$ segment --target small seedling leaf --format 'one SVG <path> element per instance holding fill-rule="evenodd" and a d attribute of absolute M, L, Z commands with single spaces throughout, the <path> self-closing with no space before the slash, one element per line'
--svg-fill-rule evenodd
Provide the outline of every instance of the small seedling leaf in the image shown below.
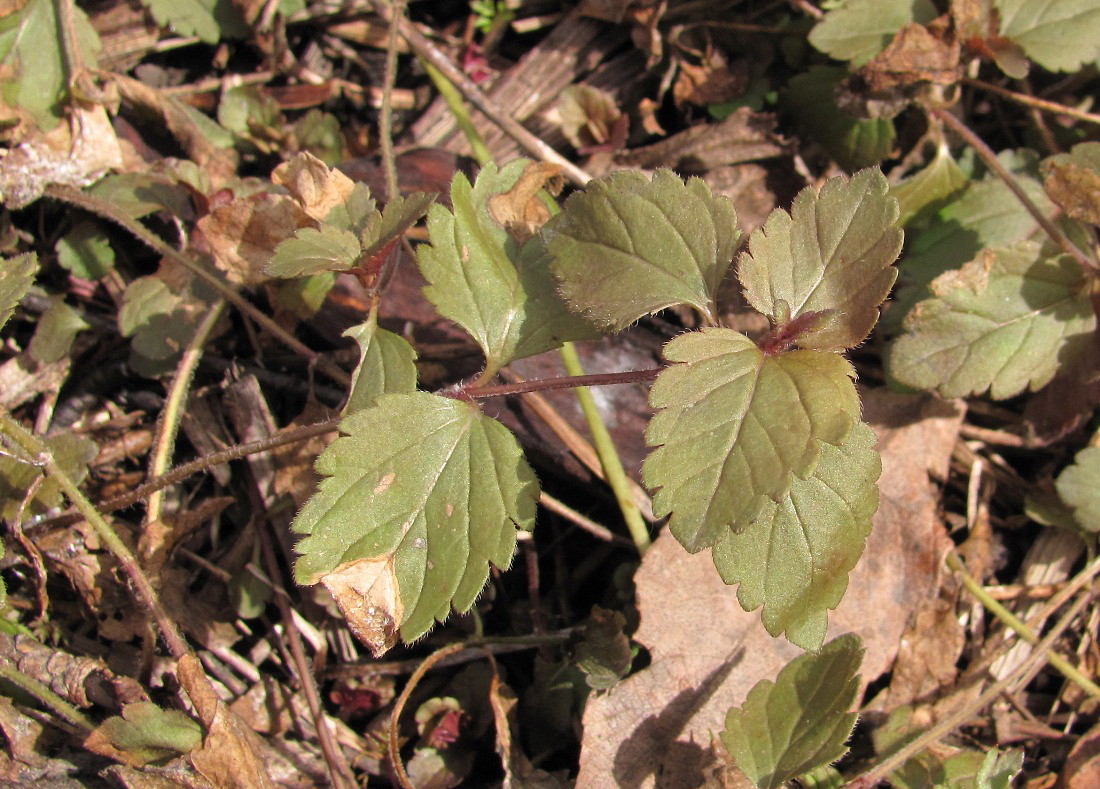
<path fill-rule="evenodd" d="M 115 258 L 114 252 L 107 238 L 98 226 L 90 222 L 80 222 L 57 242 L 56 249 L 60 265 L 71 272 L 74 276 L 90 280 L 99 280 L 113 269 Z"/>
<path fill-rule="evenodd" d="M 148 9 L 158 24 L 171 30 L 178 36 L 196 36 L 207 44 L 217 44 L 222 31 L 215 17 L 213 0 L 142 0 L 142 4 Z"/>
<path fill-rule="evenodd" d="M 293 237 L 279 243 L 264 272 L 272 277 L 290 278 L 311 275 L 326 271 L 342 271 L 352 268 L 358 259 L 361 251 L 360 243 L 352 232 L 326 223 L 319 228 L 302 228 L 296 231 Z"/>
<path fill-rule="evenodd" d="M 958 270 L 945 273 L 931 283 L 933 298 L 920 302 L 904 320 L 905 333 L 894 342 L 887 357 L 891 374 L 902 384 L 916 388 L 935 389 L 946 397 L 962 397 L 990 390 L 992 398 L 1003 399 L 1045 385 L 1097 327 L 1086 289 L 1086 280 L 1078 264 L 1066 255 L 1046 259 L 1035 242 L 1023 242 L 1009 247 L 983 249 L 976 258 Z"/>
<path fill-rule="evenodd" d="M 933 159 L 921 171 L 891 187 L 890 194 L 898 200 L 900 212 L 897 222 L 903 228 L 915 219 L 933 212 L 963 191 L 970 182 L 951 156 L 946 143 L 941 143 L 937 148 Z"/>
<path fill-rule="evenodd" d="M 787 781 L 838 760 L 847 750 L 845 743 L 855 723 L 856 714 L 849 711 L 854 703 L 859 683 L 857 672 L 864 653 L 857 635 L 848 634 L 831 641 L 819 653 L 802 655 L 783 667 L 774 683 L 764 679 L 751 689 L 742 706 L 729 711 L 721 738 L 738 767 L 758 789 L 777 789 Z"/>
<path fill-rule="evenodd" d="M 735 208 L 729 198 L 713 194 L 709 186 L 698 177 L 684 181 L 669 170 L 660 170 L 650 179 L 640 172 L 624 171 L 590 183 L 586 190 L 568 197 L 561 213 L 544 226 L 543 233 L 564 298 L 575 309 L 601 325 L 620 331 L 645 315 L 679 304 L 691 305 L 712 322 L 717 318 L 714 301 L 740 241 Z"/>
<path fill-rule="evenodd" d="M 838 446 L 823 443 L 817 467 L 807 479 L 794 478 L 787 496 L 777 503 L 768 499 L 758 517 L 740 532 L 726 530 L 713 547 L 713 561 L 725 584 L 739 584 L 738 601 L 747 612 L 763 605 L 761 617 L 767 631 L 777 637 L 785 632 L 789 641 L 810 651 L 819 649 L 827 632 L 827 611 L 836 607 L 847 589 L 848 573 L 860 559 L 878 503 L 877 481 L 882 466 L 875 448 L 875 434 L 866 424 L 859 423 L 845 443 Z"/>
<path fill-rule="evenodd" d="M 412 393 L 416 387 L 417 373 L 415 365 L 416 352 L 406 340 L 398 335 L 378 327 L 376 321 L 369 320 L 345 331 L 343 336 L 352 338 L 359 344 L 361 359 L 354 373 L 349 397 L 344 409 L 345 415 L 372 406 L 380 395 L 391 393 Z"/>
<path fill-rule="evenodd" d="M 660 373 L 650 392 L 650 404 L 658 411 L 647 428 L 646 441 L 654 450 L 643 464 L 643 479 L 655 490 L 654 511 L 658 518 L 671 513 L 670 530 L 691 553 L 713 545 L 728 528 L 741 529 L 760 513 L 769 497 L 778 502 L 788 494 L 793 476 L 807 478 L 816 467 L 822 443 L 844 443 L 859 418 L 860 408 L 850 364 L 837 354 L 802 350 L 767 357 L 750 339 L 730 329 L 713 328 L 681 335 L 665 345 L 664 356 L 672 365 Z"/>
<path fill-rule="evenodd" d="M 1056 490 L 1063 501 L 1072 508 L 1074 518 L 1079 526 L 1086 531 L 1095 532 L 1100 531 L 1100 448 L 1088 447 L 1077 453 L 1073 463 L 1061 472 L 1055 483 Z"/>
<path fill-rule="evenodd" d="M 513 434 L 469 403 L 424 393 L 382 395 L 373 407 L 350 414 L 341 424 L 342 433 L 318 459 L 317 469 L 325 478 L 294 521 L 293 529 L 304 536 L 297 545 L 296 581 L 306 585 L 322 582 L 332 593 L 356 635 L 378 655 L 390 647 L 398 635 L 407 642 L 419 637 L 451 611 L 466 612 L 482 591 L 491 565 L 505 569 L 511 562 L 518 529 L 532 528 L 539 486 Z"/>
<path fill-rule="evenodd" d="M 1059 154 L 1045 161 L 1043 165 L 1045 188 L 1050 197 L 1072 218 L 1095 225 L 1100 224 L 1100 143 L 1090 142 L 1075 145 L 1069 154 Z"/>
<path fill-rule="evenodd" d="M 1050 71 L 1075 71 L 1087 62 L 1095 60 L 1100 52 L 1100 40 L 1095 33 L 1100 27 L 1100 6 L 1093 0 L 994 0 L 993 4 L 999 14 L 1001 35 L 1019 45 L 1029 58 Z"/>
<path fill-rule="evenodd" d="M 882 50 L 905 24 L 912 22 L 926 23 L 938 16 L 935 7 L 929 0 L 845 0 L 824 15 L 809 33 L 809 41 L 815 48 L 838 60 L 850 61 L 853 66 L 862 66 Z"/>
<path fill-rule="evenodd" d="M 880 307 L 898 274 L 892 265 L 902 248 L 902 231 L 894 225 L 898 215 L 898 202 L 888 195 L 888 182 L 877 169 L 866 169 L 849 178 L 831 178 L 816 195 L 812 187 L 800 191 L 789 214 L 779 209 L 772 212 L 765 225 L 750 236 L 749 250 L 739 259 L 738 274 L 749 303 L 776 323 L 784 323 L 810 313 L 822 313 L 822 319 L 796 338 L 799 347 L 836 352 L 852 347 L 866 338 L 878 317 Z"/>
<path fill-rule="evenodd" d="M 4 326 L 13 313 L 15 308 L 34 282 L 38 267 L 37 256 L 31 251 L 11 258 L 0 258 L 0 329 Z"/>
<path fill-rule="evenodd" d="M 57 296 L 52 298 L 50 305 L 39 319 L 27 350 L 31 357 L 43 364 L 49 364 L 59 361 L 68 355 L 77 333 L 90 328 L 89 324 L 83 319 L 78 311 L 64 302 L 63 297 Z"/>
<path fill-rule="evenodd" d="M 626 621 L 621 612 L 599 608 L 595 606 L 585 626 L 583 640 L 577 645 L 574 655 L 575 664 L 584 674 L 588 686 L 594 690 L 606 690 L 616 685 L 629 672 L 634 657 L 629 638 L 625 633 Z"/>
<path fill-rule="evenodd" d="M 180 302 L 180 298 L 172 292 L 161 278 L 154 276 L 145 276 L 132 281 L 126 289 L 118 316 L 118 325 L 120 333 L 126 337 L 132 336 L 144 325 L 148 324 L 155 316 L 169 314 Z"/>
<path fill-rule="evenodd" d="M 488 164 L 480 173 L 473 187 L 461 173 L 454 177 L 451 188 L 453 213 L 440 205 L 432 205 L 428 215 L 428 230 L 431 243 L 418 248 L 418 264 L 428 284 L 423 293 L 442 315 L 463 327 L 480 345 L 486 357 L 486 374 L 491 374 L 510 361 L 559 347 L 566 341 L 594 338 L 597 334 L 592 326 L 570 312 L 556 293 L 540 238 L 533 238 L 519 247 L 507 230 L 490 215 L 487 203 L 492 196 L 506 192 L 519 178 L 528 162 L 517 160 L 500 169 Z"/>
<path fill-rule="evenodd" d="M 101 751 L 101 747 L 96 746 L 104 743 L 120 752 L 119 756 L 129 764 L 140 765 L 170 759 L 183 753 L 188 753 L 202 743 L 202 726 L 178 710 L 164 710 L 151 702 L 135 702 L 125 705 L 120 716 L 113 716 L 104 721 L 90 736 L 92 741 L 90 745 L 94 750 Z"/>

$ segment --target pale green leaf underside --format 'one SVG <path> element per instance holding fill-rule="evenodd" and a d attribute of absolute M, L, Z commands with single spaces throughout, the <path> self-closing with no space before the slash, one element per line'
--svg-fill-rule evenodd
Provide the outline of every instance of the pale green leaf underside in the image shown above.
<path fill-rule="evenodd" d="M 208 44 L 216 44 L 220 36 L 220 27 L 213 13 L 214 0 L 142 0 L 143 5 L 149 10 L 158 24 L 167 28 L 177 35 L 182 36 L 195 35 Z"/>
<path fill-rule="evenodd" d="M 643 481 L 655 491 L 654 511 L 659 517 L 671 513 L 670 531 L 692 553 L 712 545 L 729 528 L 743 529 L 769 498 L 780 501 L 790 489 L 792 476 L 808 477 L 817 465 L 821 443 L 839 444 L 846 440 L 859 418 L 860 408 L 849 363 L 836 354 L 813 351 L 796 351 L 766 357 L 750 339 L 730 329 L 712 328 L 679 336 L 665 346 L 664 357 L 673 364 L 660 374 L 651 389 L 650 403 L 658 412 L 647 427 L 646 440 L 654 449 L 643 465 Z"/>
<path fill-rule="evenodd" d="M 297 545 L 296 581 L 310 585 L 340 565 L 358 559 L 389 558 L 393 563 L 403 614 L 397 623 L 404 641 L 416 639 L 453 609 L 463 612 L 473 604 L 488 578 L 489 564 L 503 569 L 510 564 L 518 530 L 533 527 L 539 485 L 512 433 L 471 404 L 426 393 L 382 395 L 375 406 L 349 415 L 341 424 L 343 435 L 318 457 L 317 469 L 325 478 L 294 521 L 293 529 L 304 536 Z"/>
<path fill-rule="evenodd" d="M 768 632 L 776 637 L 785 632 L 789 641 L 807 650 L 818 650 L 824 639 L 828 625 L 827 611 L 837 607 L 847 587 L 848 573 L 860 559 L 878 504 L 877 482 L 882 466 L 875 448 L 875 434 L 865 423 L 858 424 L 844 445 L 822 444 L 820 459 L 812 475 L 805 479 L 794 478 L 787 496 L 778 503 L 768 500 L 758 516 L 741 532 L 725 531 L 715 544 L 711 556 L 725 584 L 739 584 L 738 601 L 747 612 L 763 605 L 762 620 Z"/>
<path fill-rule="evenodd" d="M 855 724 L 856 714 L 849 711 L 854 702 L 859 683 L 857 673 L 864 652 L 857 636 L 849 634 L 829 642 L 818 654 L 803 654 L 783 668 L 774 682 L 763 680 L 751 688 L 742 707 L 729 710 L 721 737 L 736 764 L 759 789 L 777 789 L 785 782 L 839 759 L 847 750 L 845 742 Z"/>
<path fill-rule="evenodd" d="M 67 91 L 67 76 L 59 32 L 60 28 L 53 0 L 30 0 L 21 10 L 0 19 L 0 70 L 5 74 L 0 83 L 3 98 L 8 104 L 22 107 L 33 115 L 38 126 L 45 131 L 56 125 L 62 113 L 59 105 Z M 86 65 L 95 69 L 101 44 L 84 11 L 74 5 L 72 9 L 76 45 Z"/>
<path fill-rule="evenodd" d="M 326 271 L 342 271 L 352 268 L 358 260 L 361 250 L 360 243 L 354 234 L 347 230 L 326 224 L 318 228 L 301 228 L 295 232 L 294 236 L 279 243 L 265 268 L 265 273 L 272 277 L 291 278 L 311 275 Z"/>
<path fill-rule="evenodd" d="M 902 231 L 894 225 L 898 215 L 898 202 L 888 194 L 889 184 L 878 169 L 866 169 L 849 178 L 831 178 L 816 195 L 812 187 L 800 191 L 789 214 L 781 210 L 773 211 L 764 226 L 751 235 L 748 251 L 739 258 L 738 274 L 750 305 L 776 322 L 786 319 L 785 310 L 789 307 L 791 319 L 808 312 L 828 311 L 828 317 L 815 329 L 799 336 L 799 346 L 810 349 L 836 351 L 852 347 L 866 338 L 878 317 L 878 309 L 898 274 L 892 265 L 901 251 Z"/>
<path fill-rule="evenodd" d="M 885 47 L 901 27 L 910 22 L 926 23 L 937 16 L 935 8 L 929 0 L 848 0 L 842 4 L 826 13 L 810 32 L 809 41 L 815 48 L 838 60 L 851 61 L 854 66 L 861 66 L 870 60 Z"/>
<path fill-rule="evenodd" d="M 106 236 L 98 226 L 91 222 L 81 222 L 57 242 L 56 248 L 59 264 L 78 277 L 91 280 L 99 280 L 113 269 L 115 258 L 114 252 Z"/>
<path fill-rule="evenodd" d="M 345 415 L 372 406 L 380 395 L 391 393 L 410 393 L 416 389 L 417 371 L 415 366 L 416 352 L 403 337 L 378 327 L 375 321 L 369 320 L 347 330 L 343 336 L 354 338 L 360 348 L 360 361 L 354 373 L 350 392 L 344 411 Z"/>
<path fill-rule="evenodd" d="M 68 355 L 74 339 L 79 332 L 91 328 L 77 310 L 66 304 L 62 296 L 54 296 L 48 309 L 40 316 L 27 349 L 32 358 L 43 364 L 51 364 L 59 361 Z"/>
<path fill-rule="evenodd" d="M 1082 529 L 1092 532 L 1100 531 L 1100 448 L 1089 447 L 1080 451 L 1076 456 L 1073 464 L 1062 471 L 1055 483 L 1057 491 L 1062 500 L 1073 509 L 1075 519 Z"/>
<path fill-rule="evenodd" d="M 1100 5 L 1094 0 L 993 0 L 1000 17 L 1000 34 L 1019 45 L 1032 60 L 1050 71 L 1075 71 L 1088 61 L 1095 60 L 1100 50 Z"/>
<path fill-rule="evenodd" d="M 921 171 L 891 187 L 890 194 L 898 200 L 899 208 L 898 226 L 903 227 L 916 217 L 934 209 L 961 192 L 969 184 L 969 180 L 952 158 L 946 143 L 941 143 L 937 148 L 935 156 Z"/>
<path fill-rule="evenodd" d="M 916 388 L 938 390 L 944 397 L 962 397 L 990 390 L 992 398 L 1003 399 L 1045 385 L 1096 326 L 1080 268 L 1068 255 L 1045 259 L 1037 243 L 1023 241 L 1013 246 L 983 250 L 975 260 L 934 280 L 931 286 L 934 297 L 919 303 L 904 320 L 905 333 L 894 342 L 887 357 L 891 373 L 901 383 Z"/>
<path fill-rule="evenodd" d="M 8 258 L 0 258 L 0 329 L 4 326 L 18 304 L 30 288 L 37 272 L 38 262 L 35 253 L 31 252 Z"/>
<path fill-rule="evenodd" d="M 486 357 L 487 372 L 491 374 L 513 360 L 562 346 L 562 342 L 596 337 L 593 327 L 571 313 L 557 295 L 538 237 L 519 247 L 505 229 L 490 216 L 486 203 L 491 196 L 508 191 L 516 182 L 528 161 L 519 159 L 499 170 L 491 164 L 482 169 L 473 187 L 462 174 L 455 175 L 451 188 L 453 213 L 437 203 L 429 210 L 427 226 L 431 243 L 418 248 L 418 264 L 428 284 L 423 293 L 442 315 L 460 325 L 478 342 Z"/>
<path fill-rule="evenodd" d="M 569 196 L 561 212 L 542 229 L 564 297 L 575 309 L 597 323 L 619 331 L 647 314 L 672 306 L 688 303 L 710 319 L 716 318 L 714 300 L 733 259 L 740 237 L 735 210 L 729 198 L 714 194 L 703 180 L 694 177 L 685 182 L 669 170 L 658 170 L 651 180 L 640 172 L 622 171 L 590 183 L 585 191 Z"/>

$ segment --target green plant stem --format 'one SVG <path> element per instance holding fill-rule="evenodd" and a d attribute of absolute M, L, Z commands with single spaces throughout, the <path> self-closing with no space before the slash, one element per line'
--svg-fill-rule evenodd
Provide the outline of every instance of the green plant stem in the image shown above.
<path fill-rule="evenodd" d="M 631 537 L 640 555 L 645 553 L 651 543 L 648 528 L 634 501 L 621 460 L 609 431 L 603 422 L 591 393 L 586 388 L 578 387 L 575 392 L 592 436 L 593 445 L 600 459 L 607 482 L 613 492 Z M 580 359 L 572 343 L 565 343 L 560 351 L 565 370 L 573 376 L 578 377 L 585 375 Z"/>
<path fill-rule="evenodd" d="M 930 115 L 948 126 L 965 140 L 975 151 L 987 166 L 1002 180 L 1050 238 L 1079 264 L 1085 272 L 1095 275 L 1100 267 L 1095 260 L 1091 259 L 1068 238 L 1063 231 L 1044 215 L 1020 186 L 1013 174 L 1003 165 L 989 146 L 960 120 L 948 111 L 941 109 L 932 109 Z"/>
<path fill-rule="evenodd" d="M 470 145 L 474 159 L 483 166 L 493 159 L 486 144 L 474 125 L 461 94 L 454 85 L 444 76 L 442 72 L 425 59 L 421 58 L 421 63 L 436 89 L 443 98 L 454 118 L 456 124 Z"/>
<path fill-rule="evenodd" d="M 13 666 L 0 663 L 0 677 L 36 699 L 41 704 L 72 725 L 89 734 L 95 726 L 78 710 L 41 682 L 23 673 Z"/>
<path fill-rule="evenodd" d="M 54 184 L 45 188 L 44 195 L 51 198 L 86 211 L 115 223 L 162 256 L 168 258 L 205 281 L 223 297 L 286 346 L 315 366 L 320 371 L 343 386 L 350 385 L 350 376 L 342 369 L 305 345 L 295 338 L 281 326 L 250 303 L 235 289 L 224 282 L 195 261 L 172 247 L 110 202 L 68 186 Z"/>
<path fill-rule="evenodd" d="M 1032 629 L 986 592 L 983 586 L 968 573 L 957 553 L 953 551 L 947 554 L 946 563 L 958 576 L 969 592 L 988 610 L 1003 623 L 1015 632 L 1024 641 L 1034 646 L 1038 645 L 1041 639 Z M 1047 662 L 1054 668 L 1092 697 L 1100 700 L 1100 686 L 1086 677 L 1075 667 L 1055 652 L 1051 651 L 1046 656 Z"/>
<path fill-rule="evenodd" d="M 161 476 L 168 468 L 173 452 L 185 401 L 205 344 L 218 321 L 224 313 L 227 301 L 219 298 L 211 307 L 196 328 L 182 355 L 159 418 L 156 438 L 146 477 L 151 480 Z M 146 524 L 159 520 L 163 500 L 162 489 L 149 496 L 145 519 Z"/>

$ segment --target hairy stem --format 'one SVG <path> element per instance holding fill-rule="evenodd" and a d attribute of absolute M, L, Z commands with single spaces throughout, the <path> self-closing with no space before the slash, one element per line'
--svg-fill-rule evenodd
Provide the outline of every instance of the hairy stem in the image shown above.
<path fill-rule="evenodd" d="M 94 729 L 94 725 L 75 707 L 55 693 L 48 687 L 39 681 L 23 673 L 13 666 L 0 663 L 0 677 L 34 698 L 45 707 L 72 725 L 82 730 L 85 734 L 89 733 Z"/>

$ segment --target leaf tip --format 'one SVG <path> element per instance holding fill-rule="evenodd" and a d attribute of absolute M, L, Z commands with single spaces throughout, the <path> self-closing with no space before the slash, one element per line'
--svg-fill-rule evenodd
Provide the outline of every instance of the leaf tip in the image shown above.
<path fill-rule="evenodd" d="M 374 657 L 380 657 L 396 643 L 399 627 L 405 615 L 392 555 L 350 561 L 323 575 L 319 579 L 332 596 L 355 636 L 370 649 Z"/>

